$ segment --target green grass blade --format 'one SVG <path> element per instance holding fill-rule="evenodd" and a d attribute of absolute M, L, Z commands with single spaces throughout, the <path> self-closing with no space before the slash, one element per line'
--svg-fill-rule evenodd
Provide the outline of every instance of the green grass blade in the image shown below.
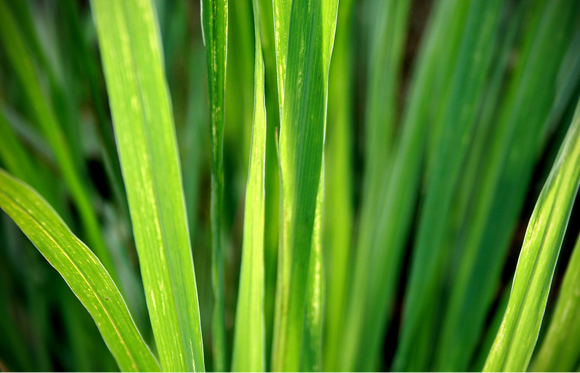
<path fill-rule="evenodd" d="M 276 281 L 280 224 L 280 192 L 279 167 L 277 151 L 277 137 L 279 133 L 280 119 L 277 82 L 275 43 L 274 33 L 273 0 L 259 0 L 260 10 L 261 36 L 265 70 L 267 126 L 266 153 L 266 199 L 265 212 L 266 216 L 265 231 L 265 251 L 264 255 L 265 273 L 265 312 L 266 334 L 266 361 L 268 369 L 271 365 L 274 315 L 275 315 Z"/>
<path fill-rule="evenodd" d="M 171 103 L 166 82 L 160 39 L 155 10 L 150 0 L 135 0 L 120 2 L 112 0 L 94 0 L 91 4 L 99 42 L 124 180 L 126 186 L 136 244 L 151 322 L 163 370 L 180 371 L 204 371 L 204 362 L 196 284 L 187 222 Z"/>
<path fill-rule="evenodd" d="M 441 140 L 431 162 L 432 166 L 429 184 L 422 211 L 413 254 L 413 261 L 406 296 L 401 336 L 394 363 L 395 370 L 427 370 L 435 331 L 435 319 L 431 317 L 440 302 L 442 287 L 442 270 L 451 253 L 447 245 L 444 245 L 446 225 L 451 216 L 451 208 L 460 174 L 461 165 L 467 154 L 475 126 L 477 110 L 484 91 L 484 82 L 487 77 L 502 8 L 501 1 L 473 1 L 470 5 L 459 51 L 453 74 L 449 99 L 438 120 L 442 120 L 440 127 Z"/>
<path fill-rule="evenodd" d="M 312 244 L 306 292 L 304 324 L 302 339 L 302 347 L 300 361 L 300 370 L 306 372 L 318 372 L 322 370 L 322 339 L 324 307 L 324 291 L 323 287 L 324 267 L 322 255 L 322 220 L 324 189 L 324 161 L 316 202 L 313 234 L 312 235 Z"/>
<path fill-rule="evenodd" d="M 233 354 L 232 371 L 265 371 L 265 334 L 264 311 L 264 241 L 265 211 L 265 177 L 266 143 L 265 78 L 260 26 L 260 13 L 258 1 L 253 0 L 255 39 L 255 67 L 254 78 L 255 82 L 254 113 L 250 158 L 244 217 L 244 232 L 238 303 L 236 314 L 235 332 Z"/>
<path fill-rule="evenodd" d="M 551 319 L 547 333 L 540 347 L 537 355 L 532 365 L 532 371 L 574 371 L 580 354 L 580 347 L 577 342 L 580 335 L 580 292 L 577 290 L 580 283 L 580 239 L 578 239 L 566 271 L 553 315 Z"/>
<path fill-rule="evenodd" d="M 480 170 L 479 190 L 472 196 L 473 207 L 455 279 L 451 280 L 452 288 L 441 340 L 437 345 L 442 349 L 449 348 L 444 356 L 440 350 L 440 364 L 438 368 L 444 370 L 462 370 L 467 369 L 469 351 L 474 349 L 485 324 L 486 316 L 493 302 L 507 253 L 524 201 L 543 140 L 541 136 L 548 124 L 549 113 L 557 95 L 556 78 L 569 38 L 575 12 L 573 3 L 565 1 L 535 1 L 521 4 L 525 16 L 519 59 L 510 77 L 493 119 L 495 123 L 491 130 Z M 472 320 L 467 324 L 460 320 Z M 483 277 L 489 281 L 480 281 Z"/>
<path fill-rule="evenodd" d="M 289 24 L 287 56 L 283 56 L 277 51 L 278 85 L 284 84 L 284 97 L 279 97 L 281 113 L 280 157 L 283 193 L 283 232 L 277 291 L 277 299 L 272 368 L 277 371 L 287 370 L 292 371 L 299 370 L 303 329 L 306 293 L 317 197 L 321 172 L 326 116 L 326 104 L 328 73 L 336 23 L 338 1 L 330 0 L 321 2 L 308 0 L 295 0 L 292 4 Z M 277 18 L 285 19 L 288 14 L 278 14 L 275 2 L 275 33 L 284 33 Z M 285 79 L 280 72 L 280 63 L 283 59 L 287 62 Z M 280 43 L 277 39 L 277 49 Z"/>
<path fill-rule="evenodd" d="M 294 0 L 273 0 L 274 24 L 274 32 L 275 48 L 276 62 L 278 97 L 280 112 L 280 119 L 282 120 L 286 78 L 288 41 L 292 2 Z"/>
<path fill-rule="evenodd" d="M 178 135 L 178 143 L 181 154 L 181 163 L 189 166 L 182 169 L 189 229 L 192 243 L 196 242 L 195 238 L 200 236 L 202 230 L 198 216 L 200 193 L 200 180 L 205 159 L 204 155 L 208 148 L 207 117 L 207 105 L 204 94 L 206 88 L 203 83 L 205 79 L 205 56 L 202 41 L 197 39 L 192 46 L 189 58 L 188 97 L 186 120 L 181 135 Z"/>
<path fill-rule="evenodd" d="M 227 41 L 228 45 L 227 56 L 229 60 L 227 64 L 226 79 L 225 105 L 227 109 L 225 113 L 224 146 L 227 153 L 240 154 L 235 158 L 236 166 L 235 179 L 241 178 L 244 183 L 249 165 L 252 130 L 254 75 L 254 30 L 252 22 L 252 1 L 236 1 L 228 3 L 228 28 L 229 32 Z"/>
<path fill-rule="evenodd" d="M 499 329 L 508 304 L 512 282 L 511 280 L 503 290 L 499 299 L 499 302 L 488 327 L 484 334 L 480 348 L 477 354 L 474 355 L 472 364 L 468 371 L 475 371 L 479 372 L 482 371 L 496 336 Z"/>
<path fill-rule="evenodd" d="M 211 214 L 212 246 L 212 280 L 214 296 L 212 331 L 214 366 L 214 371 L 225 371 L 227 365 L 225 331 L 225 307 L 224 272 L 222 234 L 224 186 L 223 155 L 223 145 L 226 77 L 228 8 L 227 0 L 202 0 L 202 23 L 206 52 L 210 113 L 210 133 L 212 169 Z"/>
<path fill-rule="evenodd" d="M 369 31 L 371 44 L 370 49 L 367 100 L 366 108 L 365 161 L 364 187 L 365 191 L 365 205 L 363 209 L 367 215 L 362 218 L 367 222 L 374 218 L 376 202 L 384 182 L 390 162 L 395 135 L 397 112 L 397 92 L 399 88 L 399 78 L 404 44 L 406 40 L 406 31 L 410 1 L 378 1 L 369 6 L 372 19 L 372 25 Z"/>
<path fill-rule="evenodd" d="M 50 263 L 63 277 L 70 287 L 92 316 L 109 348 L 123 371 L 159 371 L 159 366 L 149 349 L 142 339 L 133 321 L 122 296 L 110 276 L 95 255 L 79 240 L 72 233 L 50 206 L 33 189 L 0 169 L 0 207 L 10 216 Z"/>
<path fill-rule="evenodd" d="M 351 163 L 353 152 L 353 91 L 354 59 L 352 54 L 354 50 L 353 41 L 354 0 L 342 0 L 339 4 L 336 38 L 329 77 L 328 116 L 327 135 L 325 147 L 325 187 L 323 221 L 323 236 L 325 279 L 325 306 L 323 340 L 323 370 L 336 371 L 339 367 L 340 341 L 343 335 L 351 253 L 354 206 L 353 199 L 353 171 Z"/>
<path fill-rule="evenodd" d="M 580 104 L 578 104 L 572 122 L 554 165 L 538 199 L 528 227 L 518 262 L 508 306 L 501 326 L 485 365 L 484 371 L 522 371 L 526 370 L 535 346 L 543 317 L 555 267 L 570 214 L 580 182 Z"/>
<path fill-rule="evenodd" d="M 403 114 L 401 130 L 394 149 L 392 170 L 376 204 L 376 216 L 372 219 L 373 229 L 367 235 L 364 230 L 359 233 L 357 254 L 353 281 L 353 289 L 349 303 L 343 359 L 343 367 L 347 370 L 375 370 L 376 359 L 368 357 L 368 345 L 363 341 L 368 337 L 372 344 L 371 354 L 376 357 L 380 350 L 381 336 L 385 331 L 395 294 L 405 245 L 410 230 L 416 202 L 423 159 L 423 153 L 426 146 L 426 131 L 433 129 L 427 124 L 435 119 L 432 108 L 434 96 L 445 97 L 446 86 L 437 81 L 441 71 L 452 70 L 452 63 L 456 54 L 457 35 L 453 36 L 453 31 L 461 28 L 466 15 L 468 2 L 440 1 L 436 5 L 426 33 L 427 37 L 422 44 L 412 81 L 407 105 Z"/>
<path fill-rule="evenodd" d="M 79 211 L 81 220 L 89 243 L 113 278 L 117 277 L 116 272 L 100 231 L 98 219 L 92 204 L 88 187 L 81 178 L 81 174 L 77 168 L 70 146 L 65 137 L 54 110 L 48 103 L 43 94 L 39 77 L 35 71 L 32 59 L 21 36 L 19 28 L 15 22 L 5 0 L 0 0 L 0 41 L 4 46 L 7 55 L 23 87 L 38 122 L 56 158 L 61 171 L 75 203 Z"/>
<path fill-rule="evenodd" d="M 351 297 L 348 313 L 346 330 L 347 336 L 344 340 L 341 369 L 363 369 L 361 365 L 352 366 L 359 363 L 369 364 L 364 369 L 374 369 L 369 366 L 375 363 L 376 357 L 368 356 L 368 350 L 377 355 L 379 339 L 387 322 L 377 328 L 377 318 L 369 317 L 367 312 L 371 310 L 386 311 L 385 316 L 389 313 L 389 306 L 372 306 L 373 299 L 364 299 L 367 295 L 370 268 L 375 257 L 374 248 L 371 244 L 371 237 L 385 225 L 380 218 L 380 199 L 384 194 L 391 170 L 397 113 L 397 92 L 399 88 L 399 78 L 405 41 L 410 1 L 376 1 L 367 3 L 370 19 L 369 36 L 370 50 L 366 112 L 365 131 L 365 169 L 363 181 L 363 196 L 358 238 L 358 245 Z M 390 304 L 392 296 L 388 290 L 381 293 L 380 297 Z M 368 340 L 372 347 L 362 344 L 363 337 Z M 332 285 L 328 285 L 331 293 Z"/>
<path fill-rule="evenodd" d="M 464 168 L 453 207 L 453 218 L 447 228 L 449 237 L 443 245 L 455 246 L 452 249 L 459 253 L 463 247 L 460 238 L 462 228 L 469 227 L 472 222 L 471 207 L 476 194 L 481 186 L 480 179 L 482 166 L 489 158 L 487 152 L 490 133 L 493 131 L 494 117 L 500 99 L 506 71 L 516 35 L 520 25 L 524 7 L 520 6 L 516 14 L 511 16 L 512 21 L 506 33 L 499 36 L 501 42 L 497 50 L 493 70 L 490 75 L 486 90 L 485 96 L 482 101 L 476 130 Z M 467 369 L 481 332 L 475 322 L 467 324 L 457 315 L 458 309 L 456 303 L 449 302 L 444 317 L 435 350 L 435 370 L 447 371 Z M 483 359 L 478 370 L 482 368 L 498 328 L 501 322 L 502 312 L 497 323 L 496 330 L 492 334 L 486 351 L 478 354 Z M 475 301 L 470 296 L 468 303 L 474 311 L 484 316 L 488 309 L 484 306 L 478 307 L 480 301 Z M 460 289 L 466 284 L 456 284 L 453 280 L 449 280 L 452 289 Z M 460 297 L 461 293 L 452 292 L 451 297 L 454 300 Z M 470 317 L 477 318 L 472 313 Z M 508 292 L 505 305 L 507 305 Z M 477 294 L 474 290 L 471 294 Z"/>

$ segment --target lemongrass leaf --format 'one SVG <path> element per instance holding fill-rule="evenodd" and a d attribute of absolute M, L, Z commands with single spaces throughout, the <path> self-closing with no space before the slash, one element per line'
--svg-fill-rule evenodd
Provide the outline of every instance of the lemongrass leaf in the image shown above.
<path fill-rule="evenodd" d="M 508 304 L 501 326 L 484 367 L 484 371 L 523 371 L 527 369 L 538 337 L 555 268 L 571 211 L 580 183 L 580 104 L 578 104 L 571 124 L 554 165 L 538 199 L 528 226 L 520 255 Z"/>
<path fill-rule="evenodd" d="M 283 193 L 283 227 L 277 293 L 277 299 L 272 366 L 274 370 L 299 370 L 303 329 L 308 273 L 314 226 L 316 199 L 318 194 L 325 132 L 327 87 L 330 57 L 334 40 L 338 2 L 334 0 L 321 1 L 293 0 L 288 29 L 288 45 L 286 56 L 281 56 L 277 46 L 278 86 L 284 85 L 284 96 L 279 98 L 281 111 L 280 158 Z M 287 14 L 278 14 L 275 6 L 275 29 L 282 34 L 287 31 L 280 28 L 280 19 L 284 24 Z M 286 60 L 285 76 L 281 75 L 280 62 Z"/>
<path fill-rule="evenodd" d="M 101 52 L 123 176 L 126 187 L 134 234 L 151 322 L 163 370 L 182 371 L 204 371 L 204 361 L 196 284 L 190 243 L 171 103 L 166 81 L 158 26 L 152 0 L 133 0 L 121 2 L 110 0 L 93 0 L 91 4 Z"/>
<path fill-rule="evenodd" d="M 0 206 L 15 222 L 48 261 L 61 275 L 92 316 L 110 350 L 122 371 L 159 371 L 159 366 L 151 352 L 141 337 L 133 321 L 123 298 L 115 284 L 97 257 L 75 236 L 43 198 L 27 185 L 0 169 Z"/>
<path fill-rule="evenodd" d="M 414 251 L 410 277 L 407 287 L 402 330 L 394 364 L 395 370 L 426 370 L 435 334 L 435 320 L 433 311 L 439 302 L 442 289 L 443 269 L 451 254 L 448 246 L 444 245 L 445 233 L 445 225 L 450 216 L 451 207 L 459 178 L 461 165 L 467 154 L 475 126 L 477 110 L 484 91 L 484 85 L 489 69 L 494 42 L 501 13 L 501 1 L 472 1 L 469 6 L 466 23 L 457 57 L 455 70 L 452 75 L 447 105 L 438 120 L 442 120 L 439 130 L 441 138 L 435 157 L 431 162 L 432 166 L 427 182 L 429 185 L 422 210 Z"/>
<path fill-rule="evenodd" d="M 351 0 L 341 0 L 339 4 L 336 37 L 329 77 L 327 137 L 325 147 L 325 182 L 322 228 L 324 253 L 323 257 L 325 272 L 325 296 L 323 342 L 323 369 L 327 371 L 337 371 L 341 344 L 337 343 L 343 336 L 348 285 L 354 216 L 353 189 L 353 169 L 351 163 L 353 152 L 353 121 L 354 117 L 352 100 L 354 96 L 353 89 L 354 61 L 353 54 L 354 46 L 351 41 L 355 30 L 353 26 L 355 2 Z"/>
<path fill-rule="evenodd" d="M 324 180 L 324 161 L 323 166 L 316 203 L 311 253 L 307 283 L 305 311 L 300 362 L 300 370 L 307 372 L 318 372 L 322 370 L 322 339 L 324 307 L 323 308 L 324 290 L 323 286 L 324 268 L 322 256 L 322 221 L 324 189 L 325 185 Z"/>
<path fill-rule="evenodd" d="M 550 109 L 559 93 L 556 88 L 556 78 L 574 26 L 573 20 L 578 8 L 578 3 L 563 1 L 540 1 L 531 7 L 526 3 L 521 4 L 525 16 L 523 22 L 525 37 L 519 46 L 520 60 L 511 74 L 504 94 L 499 103 L 482 165 L 478 190 L 471 199 L 474 203 L 463 246 L 463 252 L 452 287 L 448 313 L 443 332 L 445 339 L 453 335 L 456 340 L 443 340 L 437 345 L 443 348 L 449 347 L 445 356 L 441 356 L 439 370 L 458 370 L 467 369 L 468 355 L 476 346 L 478 337 L 484 327 L 487 314 L 492 305 L 513 234 L 525 201 L 525 192 L 529 186 L 543 141 L 542 136 L 549 124 Z M 460 322 L 467 318 L 471 319 L 471 323 Z M 483 277 L 489 281 L 480 281 Z"/>
<path fill-rule="evenodd" d="M 260 13 L 258 1 L 253 0 L 253 4 L 255 37 L 254 108 L 249 168 L 244 217 L 244 233 L 238 302 L 236 316 L 232 371 L 266 371 L 264 308 L 264 243 L 265 209 L 265 180 L 266 138 L 265 77 L 260 26 Z"/>
<path fill-rule="evenodd" d="M 211 205 L 212 255 L 212 280 L 214 299 L 212 325 L 214 371 L 224 371 L 226 367 L 225 306 L 224 272 L 222 234 L 224 181 L 223 160 L 223 142 L 224 126 L 227 44 L 228 5 L 226 0 L 202 0 L 202 27 L 206 52 L 210 113 L 210 133 L 212 170 Z"/>
<path fill-rule="evenodd" d="M 382 229 L 384 223 L 379 218 L 379 201 L 388 181 L 392 164 L 397 112 L 396 102 L 400 71 L 406 35 L 405 31 L 410 7 L 410 1 L 378 1 L 369 6 L 370 26 L 368 32 L 371 38 L 370 42 L 368 99 L 366 104 L 365 143 L 365 169 L 363 183 L 364 190 L 362 203 L 360 228 L 354 280 L 358 289 L 352 296 L 361 299 L 367 296 L 369 273 L 369 268 L 374 257 L 373 248 L 369 238 L 377 231 Z M 343 362 L 349 366 L 358 358 L 366 364 L 374 364 L 375 358 L 368 356 L 367 352 L 378 353 L 377 337 L 382 334 L 383 326 L 376 327 L 377 318 L 369 317 L 365 310 L 384 309 L 387 315 L 390 307 L 378 306 L 368 306 L 367 302 L 353 299 L 350 303 L 349 315 L 346 319 L 348 337 L 344 339 L 344 347 Z M 390 296 L 388 290 L 379 297 L 372 295 L 368 302 L 374 302 L 373 298 L 380 298 L 390 303 Z M 368 338 L 369 343 L 375 347 L 363 346 L 362 338 Z M 363 369 L 361 365 L 351 369 Z"/>

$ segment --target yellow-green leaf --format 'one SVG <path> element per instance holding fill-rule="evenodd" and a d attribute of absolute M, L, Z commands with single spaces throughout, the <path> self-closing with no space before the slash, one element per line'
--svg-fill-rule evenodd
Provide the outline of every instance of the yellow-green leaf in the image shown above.
<path fill-rule="evenodd" d="M 121 294 L 110 276 L 99 260 L 88 247 L 75 236 L 45 200 L 35 191 L 27 185 L 0 169 L 0 207 L 10 216 L 46 259 L 62 276 L 75 294 L 92 316 L 112 354 L 123 371 L 159 371 L 159 366 L 137 329 Z"/>
<path fill-rule="evenodd" d="M 508 305 L 501 326 L 484 367 L 484 371 L 526 371 L 535 346 L 543 317 L 555 267 L 570 214 L 580 184 L 580 103 L 576 108 L 572 122 L 550 174 L 542 190 L 529 223 L 518 262 Z"/>
<path fill-rule="evenodd" d="M 123 176 L 125 183 L 148 308 L 162 368 L 171 371 L 204 371 L 204 362 L 197 292 L 186 214 L 171 102 L 168 92 L 156 13 L 151 0 L 92 0 L 91 4 L 99 41 Z"/>
<path fill-rule="evenodd" d="M 250 158 L 244 218 L 244 233 L 240 281 L 236 319 L 232 371 L 266 371 L 265 356 L 264 289 L 264 247 L 265 201 L 266 122 L 264 68 L 264 64 L 261 40 L 259 6 L 257 0 L 253 0 L 254 22 L 255 33 L 254 112 Z"/>

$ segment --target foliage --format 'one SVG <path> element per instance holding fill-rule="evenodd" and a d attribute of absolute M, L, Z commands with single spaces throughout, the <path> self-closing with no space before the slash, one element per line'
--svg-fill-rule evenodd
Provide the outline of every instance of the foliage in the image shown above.
<path fill-rule="evenodd" d="M 234 0 L 171 1 L 167 0 L 0 1 L 0 209 L 0 370 L 161 371 L 361 371 L 574 370 L 580 360 L 577 278 L 580 270 L 578 210 L 574 207 L 580 179 L 580 3 L 574 0 Z"/>

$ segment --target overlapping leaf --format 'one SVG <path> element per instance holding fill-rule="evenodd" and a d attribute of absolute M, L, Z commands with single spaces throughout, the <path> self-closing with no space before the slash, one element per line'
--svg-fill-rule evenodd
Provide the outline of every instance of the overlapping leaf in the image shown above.
<path fill-rule="evenodd" d="M 315 217 L 316 201 L 319 190 L 326 117 L 326 105 L 328 74 L 335 31 L 338 4 L 336 0 L 319 1 L 295 0 L 291 4 L 287 1 L 274 2 L 274 8 L 278 79 L 279 98 L 281 113 L 280 146 L 280 158 L 283 195 L 283 234 L 278 273 L 277 298 L 273 354 L 273 370 L 299 370 L 302 349 L 303 337 L 304 312 Z M 284 48 L 286 37 L 288 48 Z"/>
<path fill-rule="evenodd" d="M 204 371 L 204 362 L 197 293 L 186 215 L 171 103 L 167 88 L 158 27 L 152 0 L 115 1 L 111 0 L 93 0 L 91 4 L 98 35 L 123 175 L 127 191 L 130 210 L 148 307 L 162 368 L 175 371 Z"/>
<path fill-rule="evenodd" d="M 235 333 L 232 368 L 233 371 L 266 371 L 264 304 L 264 241 L 265 211 L 265 181 L 266 137 L 265 78 L 260 26 L 260 13 L 258 1 L 253 0 L 255 37 L 254 108 L 254 114 L 252 136 L 244 218 L 244 235 L 240 281 L 240 286 L 236 316 Z"/>

